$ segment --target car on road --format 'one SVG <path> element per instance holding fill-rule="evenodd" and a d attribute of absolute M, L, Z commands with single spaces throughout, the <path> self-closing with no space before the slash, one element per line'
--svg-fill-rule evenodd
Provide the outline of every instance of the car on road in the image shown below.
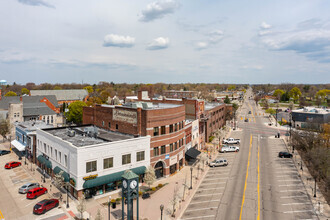
<path fill-rule="evenodd" d="M 54 207 L 58 207 L 59 203 L 60 202 L 56 199 L 45 199 L 41 201 L 36 204 L 33 208 L 33 213 L 36 214 L 43 214 L 48 211 L 54 208 Z"/>
<path fill-rule="evenodd" d="M 31 189 L 38 187 L 40 187 L 39 183 L 27 183 L 25 184 L 19 188 L 18 192 L 23 194 L 26 193 Z"/>
<path fill-rule="evenodd" d="M 249 110 L 248 114 L 252 114 L 251 110 L 250 112 Z"/>
<path fill-rule="evenodd" d="M 293 155 L 287 152 L 279 152 L 278 156 L 281 158 L 292 158 L 293 156 Z"/>
<path fill-rule="evenodd" d="M 220 151 L 221 153 L 232 152 L 238 152 L 239 151 L 239 147 L 235 146 L 230 146 L 226 145 L 222 147 Z"/>
<path fill-rule="evenodd" d="M 248 118 L 245 118 L 244 122 L 245 120 L 245 122 L 249 122 Z"/>
<path fill-rule="evenodd" d="M 37 198 L 37 197 L 47 193 L 47 188 L 43 187 L 38 187 L 34 188 L 28 191 L 26 195 L 26 198 L 29 199 L 33 199 Z"/>
<path fill-rule="evenodd" d="M 0 156 L 7 154 L 9 154 L 11 152 L 7 150 L 0 150 Z"/>
<path fill-rule="evenodd" d="M 21 162 L 12 161 L 7 163 L 6 163 L 4 167 L 6 169 L 11 169 L 16 167 L 21 166 Z"/>
<path fill-rule="evenodd" d="M 227 144 L 239 144 L 240 143 L 240 139 L 229 138 L 222 141 L 224 142 L 222 143 Z"/>
<path fill-rule="evenodd" d="M 228 161 L 226 159 L 222 158 L 218 158 L 214 160 L 215 161 L 210 162 L 209 166 L 212 167 L 222 166 L 226 166 L 228 165 Z"/>

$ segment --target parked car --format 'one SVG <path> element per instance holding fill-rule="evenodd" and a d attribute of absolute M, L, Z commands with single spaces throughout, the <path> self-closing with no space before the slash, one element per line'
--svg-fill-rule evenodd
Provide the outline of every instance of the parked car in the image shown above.
<path fill-rule="evenodd" d="M 41 201 L 36 204 L 33 208 L 33 213 L 36 214 L 43 214 L 48 211 L 55 207 L 58 207 L 59 203 L 60 202 L 56 199 L 45 199 Z"/>
<path fill-rule="evenodd" d="M 9 154 L 11 152 L 7 150 L 0 150 L 0 156 L 7 154 Z"/>
<path fill-rule="evenodd" d="M 279 152 L 278 156 L 281 158 L 292 158 L 293 156 L 293 155 L 287 152 Z"/>
<path fill-rule="evenodd" d="M 210 162 L 209 166 L 212 167 L 223 166 L 227 166 L 228 164 L 227 160 L 223 158 L 218 158 L 214 160 L 215 161 Z"/>
<path fill-rule="evenodd" d="M 11 169 L 16 167 L 21 166 L 21 162 L 12 161 L 7 163 L 6 163 L 4 167 L 6 169 Z"/>
<path fill-rule="evenodd" d="M 43 187 L 38 187 L 34 188 L 28 191 L 26 195 L 26 198 L 29 199 L 33 199 L 37 198 L 37 197 L 42 195 L 46 193 L 47 193 L 47 188 Z"/>
<path fill-rule="evenodd" d="M 240 139 L 229 138 L 222 141 L 224 142 L 222 143 L 227 144 L 239 144 L 240 143 Z"/>
<path fill-rule="evenodd" d="M 250 112 L 249 110 L 248 114 L 252 114 L 251 110 Z"/>
<path fill-rule="evenodd" d="M 220 151 L 221 153 L 232 152 L 238 152 L 239 151 L 239 147 L 235 146 L 228 146 L 226 145 L 222 147 Z"/>
<path fill-rule="evenodd" d="M 249 122 L 248 118 L 245 118 L 244 122 Z"/>
<path fill-rule="evenodd" d="M 40 186 L 39 183 L 27 183 L 25 184 L 19 188 L 18 192 L 23 194 L 28 192 L 29 190 Z"/>

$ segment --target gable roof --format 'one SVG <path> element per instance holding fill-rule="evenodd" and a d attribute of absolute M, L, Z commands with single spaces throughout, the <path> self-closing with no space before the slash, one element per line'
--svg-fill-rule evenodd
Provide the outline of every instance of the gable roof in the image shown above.
<path fill-rule="evenodd" d="M 31 105 L 34 106 L 39 105 L 41 99 L 46 98 L 57 108 L 59 107 L 58 104 L 57 100 L 55 95 L 50 95 L 46 96 L 24 96 L 22 97 L 23 107 Z M 11 103 L 20 103 L 20 97 L 18 96 L 7 96 L 9 97 L 4 96 L 0 101 L 0 109 L 3 109 L 8 110 Z"/>
<path fill-rule="evenodd" d="M 51 95 L 55 95 L 58 101 L 62 101 L 79 100 L 83 101 L 83 100 L 88 94 L 88 92 L 84 89 L 73 89 L 71 90 L 30 90 L 30 92 L 31 96 L 35 96 L 37 95 L 42 96 Z"/>

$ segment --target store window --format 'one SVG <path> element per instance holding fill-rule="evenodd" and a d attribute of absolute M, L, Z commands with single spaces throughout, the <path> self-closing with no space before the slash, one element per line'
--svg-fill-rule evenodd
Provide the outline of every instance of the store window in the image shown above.
<path fill-rule="evenodd" d="M 127 155 L 122 155 L 122 165 L 128 164 L 131 163 L 131 154 L 125 154 Z"/>
<path fill-rule="evenodd" d="M 153 128 L 154 134 L 154 136 L 158 136 L 159 134 L 159 127 L 155 127 Z"/>
<path fill-rule="evenodd" d="M 143 161 L 145 158 L 145 151 L 140 151 L 142 152 L 137 152 L 136 155 L 137 161 Z"/>
<path fill-rule="evenodd" d="M 165 126 L 161 126 L 161 135 L 167 134 L 166 133 L 166 127 Z"/>
<path fill-rule="evenodd" d="M 110 129 L 111 127 L 111 123 L 109 121 L 108 126 Z"/>
<path fill-rule="evenodd" d="M 120 129 L 119 128 L 118 124 L 116 124 L 116 130 Z"/>
<path fill-rule="evenodd" d="M 89 161 L 91 162 L 86 162 L 86 173 L 93 172 L 97 170 L 97 161 Z"/>
<path fill-rule="evenodd" d="M 109 158 L 105 158 L 103 162 L 103 169 L 106 169 L 114 167 L 113 166 L 113 157 Z"/>

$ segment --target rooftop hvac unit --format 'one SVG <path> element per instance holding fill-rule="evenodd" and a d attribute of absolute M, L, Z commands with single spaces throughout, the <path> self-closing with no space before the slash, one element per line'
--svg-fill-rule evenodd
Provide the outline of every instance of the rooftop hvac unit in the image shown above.
<path fill-rule="evenodd" d="M 154 105 L 150 102 L 144 102 L 142 103 L 143 109 L 151 109 L 153 106 Z"/>
<path fill-rule="evenodd" d="M 68 130 L 67 136 L 68 135 L 70 137 L 74 137 L 75 135 L 75 131 L 73 130 Z"/>

